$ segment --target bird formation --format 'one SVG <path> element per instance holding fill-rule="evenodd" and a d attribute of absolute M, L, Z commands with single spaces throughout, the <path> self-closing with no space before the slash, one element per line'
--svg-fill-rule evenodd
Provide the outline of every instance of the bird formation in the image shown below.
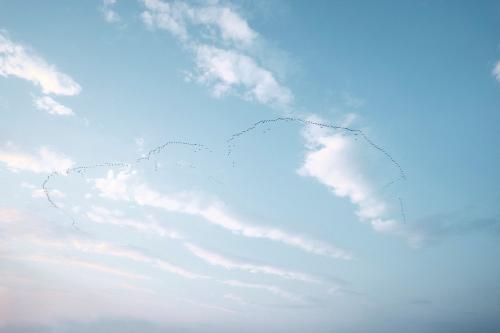
<path fill-rule="evenodd" d="M 253 131 L 262 126 L 281 123 L 295 123 L 322 128 L 327 128 L 335 130 L 340 130 L 352 135 L 361 137 L 370 146 L 374 149 L 382 153 L 398 170 L 400 176 L 383 186 L 384 189 L 401 180 L 406 180 L 406 174 L 401 166 L 387 150 L 372 141 L 362 130 L 300 118 L 290 117 L 276 117 L 278 118 L 260 120 L 243 130 L 233 134 L 226 140 L 226 155 L 229 159 L 236 147 L 236 142 L 243 136 Z M 58 172 L 51 172 L 42 183 L 42 189 L 45 194 L 47 200 L 52 207 L 59 210 L 65 215 L 71 218 L 73 226 L 76 222 L 72 215 L 57 204 L 51 197 L 48 185 L 53 178 L 63 174 L 67 176 L 76 173 L 83 175 L 89 170 L 99 168 L 129 168 L 134 165 L 150 160 L 152 157 L 161 153 L 169 146 L 176 145 L 185 146 L 193 149 L 194 152 L 205 151 L 212 153 L 213 151 L 204 144 L 172 140 L 150 150 L 132 162 L 109 162 L 73 167 L 66 170 L 62 173 Z M 404 210 L 403 199 L 398 197 L 402 217 L 404 222 L 406 222 L 406 214 Z M 158 171 L 158 166 L 155 162 L 155 171 Z M 267 127 L 264 133 L 268 132 L 271 128 Z M 236 163 L 232 160 L 232 166 L 235 167 Z M 195 167 L 189 163 L 190 168 Z M 210 175 L 209 179 L 214 179 Z"/>

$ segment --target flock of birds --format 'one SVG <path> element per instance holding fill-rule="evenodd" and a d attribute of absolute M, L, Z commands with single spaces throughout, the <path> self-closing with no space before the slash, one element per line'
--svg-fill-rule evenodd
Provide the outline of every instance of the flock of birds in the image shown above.
<path fill-rule="evenodd" d="M 370 146 L 384 155 L 398 170 L 399 176 L 382 187 L 385 189 L 402 180 L 406 180 L 406 174 L 401 166 L 387 150 L 372 141 L 362 130 L 305 119 L 290 117 L 279 117 L 271 119 L 266 119 L 258 121 L 242 131 L 232 134 L 226 141 L 226 156 L 231 157 L 238 141 L 241 137 L 266 125 L 284 123 L 296 123 L 304 125 L 343 131 L 355 136 L 359 136 Z M 42 189 L 49 204 L 54 208 L 58 210 L 71 219 L 73 227 L 77 225 L 73 216 L 53 200 L 50 193 L 49 182 L 56 177 L 63 175 L 68 176 L 75 173 L 82 175 L 89 170 L 99 168 L 129 168 L 133 166 L 146 161 L 150 161 L 152 157 L 161 153 L 170 146 L 176 145 L 191 148 L 194 152 L 205 151 L 213 154 L 213 150 L 202 144 L 183 141 L 168 141 L 150 150 L 134 161 L 130 162 L 107 162 L 73 167 L 60 172 L 54 171 L 48 175 L 42 184 Z M 406 215 L 402 198 L 398 197 L 402 221 L 406 223 Z M 158 166 L 155 162 L 155 171 L 158 171 Z M 232 160 L 233 168 L 235 165 L 234 159 Z M 214 178 L 210 175 L 209 178 Z"/>

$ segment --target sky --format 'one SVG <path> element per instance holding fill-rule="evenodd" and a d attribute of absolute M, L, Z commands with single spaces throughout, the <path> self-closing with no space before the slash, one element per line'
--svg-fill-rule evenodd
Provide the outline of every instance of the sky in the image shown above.
<path fill-rule="evenodd" d="M 79 332 L 293 332 L 379 333 L 406 332 L 500 332 L 500 173 L 500 1 L 491 1 L 188 1 L 144 0 L 61 1 L 0 1 L 0 296 L 0 333 Z"/>

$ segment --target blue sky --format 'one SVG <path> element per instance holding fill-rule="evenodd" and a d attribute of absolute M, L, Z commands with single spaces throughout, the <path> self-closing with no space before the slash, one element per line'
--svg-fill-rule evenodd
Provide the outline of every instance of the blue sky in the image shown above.
<path fill-rule="evenodd" d="M 0 332 L 348 332 L 497 332 L 500 328 L 499 201 L 500 7 L 499 1 L 466 2 L 424 1 L 318 1 L 313 4 L 301 1 L 102 1 L 0 2 Z"/>

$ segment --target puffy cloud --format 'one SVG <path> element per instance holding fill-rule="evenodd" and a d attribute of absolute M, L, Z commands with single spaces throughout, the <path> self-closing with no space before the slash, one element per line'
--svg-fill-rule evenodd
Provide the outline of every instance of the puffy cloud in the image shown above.
<path fill-rule="evenodd" d="M 231 8 L 217 3 L 203 6 L 193 6 L 183 2 L 165 2 L 158 0 L 143 0 L 146 9 L 142 14 L 143 23 L 151 29 L 156 28 L 168 31 L 182 42 L 185 47 L 193 52 L 196 69 L 195 73 L 188 74 L 188 79 L 195 78 L 197 82 L 210 86 L 213 96 L 220 97 L 231 92 L 247 100 L 277 107 L 286 107 L 293 101 L 293 96 L 289 89 L 281 85 L 271 71 L 264 68 L 244 50 L 251 50 L 257 38 L 258 34 L 250 28 L 247 22 Z M 195 27 L 200 27 L 201 31 L 196 31 Z"/>
<path fill-rule="evenodd" d="M 9 39 L 5 32 L 0 31 L 0 75 L 5 77 L 12 76 L 18 77 L 27 80 L 40 87 L 44 93 L 48 94 L 50 93 L 60 95 L 78 95 L 82 88 L 69 76 L 61 72 L 53 65 L 49 64 L 42 58 L 22 45 L 14 42 Z"/>
<path fill-rule="evenodd" d="M 34 103 L 35 107 L 36 107 L 41 110 L 47 111 L 48 113 L 52 115 L 69 116 L 73 116 L 74 112 L 69 108 L 55 101 L 55 100 L 48 96 L 44 96 L 36 98 L 35 97 Z"/>
<path fill-rule="evenodd" d="M 63 173 L 74 165 L 74 162 L 69 158 L 51 150 L 47 147 L 42 147 L 39 149 L 37 154 L 33 154 L 17 151 L 10 143 L 5 147 L 0 149 L 0 161 L 6 164 L 7 168 L 15 172 L 20 171 L 29 171 L 37 173 L 49 173 L 54 171 Z"/>
<path fill-rule="evenodd" d="M 371 183 L 364 175 L 362 164 L 356 157 L 356 152 L 354 148 L 354 139 L 341 133 L 335 133 L 329 129 L 309 126 L 304 130 L 303 135 L 306 141 L 307 150 L 303 164 L 298 171 L 300 175 L 312 177 L 322 184 L 331 189 L 336 196 L 349 199 L 356 207 L 358 217 L 362 220 L 369 221 L 375 231 L 389 233 L 406 239 L 410 246 L 417 248 L 440 241 L 450 236 L 468 232 L 483 230 L 493 231 L 492 234 L 499 235 L 500 225 L 498 218 L 468 218 L 455 214 L 442 214 L 404 222 L 385 217 L 389 214 L 389 204 L 377 196 Z M 344 122 L 343 126 L 347 126 L 353 119 L 352 117 Z"/>
<path fill-rule="evenodd" d="M 95 180 L 94 184 L 95 188 L 100 191 L 100 196 L 103 197 L 115 200 L 123 200 L 128 201 L 129 199 L 127 184 L 128 179 L 136 172 L 132 171 L 120 171 L 115 177 L 114 170 L 109 170 L 107 174 L 106 178 L 100 178 Z"/>
<path fill-rule="evenodd" d="M 260 265 L 248 262 L 245 262 L 228 258 L 216 253 L 212 252 L 190 243 L 186 243 L 185 246 L 191 253 L 200 258 L 211 265 L 222 267 L 229 270 L 237 269 L 253 273 L 260 273 L 274 275 L 287 279 L 313 283 L 320 283 L 319 279 L 305 273 L 289 271 L 268 265 Z"/>
<path fill-rule="evenodd" d="M 197 80 L 202 83 L 211 86 L 213 95 L 218 97 L 232 91 L 240 94 L 244 99 L 255 100 L 260 103 L 281 106 L 285 106 L 291 103 L 293 97 L 289 90 L 278 83 L 271 72 L 259 66 L 252 58 L 234 50 L 228 50 L 206 45 L 198 45 L 195 50 L 195 60 L 198 72 Z"/>
<path fill-rule="evenodd" d="M 364 176 L 361 163 L 355 158 L 354 139 L 342 133 L 335 133 L 329 129 L 307 126 L 303 133 L 308 149 L 306 153 L 304 163 L 298 171 L 300 175 L 312 177 L 332 190 L 335 195 L 342 198 L 348 198 L 357 208 L 357 214 L 360 219 L 370 221 L 374 229 L 378 231 L 391 231 L 397 222 L 384 219 L 388 209 L 387 204 L 376 196 L 369 180 Z M 347 126 L 352 119 L 352 115 L 342 126 Z M 318 121 L 314 116 L 311 120 Z"/>

